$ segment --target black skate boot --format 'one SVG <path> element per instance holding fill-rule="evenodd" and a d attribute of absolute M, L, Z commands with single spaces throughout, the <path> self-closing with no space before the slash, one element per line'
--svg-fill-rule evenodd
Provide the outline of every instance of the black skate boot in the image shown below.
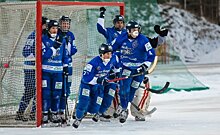
<path fill-rule="evenodd" d="M 120 114 L 123 110 L 121 106 L 119 105 L 118 107 L 113 114 L 114 119 L 115 118 L 119 117 Z"/>
<path fill-rule="evenodd" d="M 74 128 L 78 128 L 81 122 L 81 120 L 75 119 L 75 120 L 72 125 Z"/>
<path fill-rule="evenodd" d="M 100 121 L 105 122 L 110 122 L 111 116 L 109 115 L 107 115 L 103 113 L 103 114 L 100 115 Z"/>
<path fill-rule="evenodd" d="M 67 118 L 66 120 L 64 112 L 59 112 L 60 120 L 61 124 L 67 124 Z"/>
<path fill-rule="evenodd" d="M 95 114 L 92 119 L 94 122 L 98 122 L 100 118 L 100 115 L 99 114 Z"/>
<path fill-rule="evenodd" d="M 126 120 L 128 116 L 128 108 L 127 110 L 123 110 L 120 115 L 119 118 L 120 123 L 124 123 Z"/>
<path fill-rule="evenodd" d="M 50 121 L 53 123 L 60 123 L 61 120 L 60 119 L 58 115 L 58 113 L 51 113 L 51 117 Z"/>
<path fill-rule="evenodd" d="M 42 120 L 42 124 L 48 124 L 48 118 L 49 120 L 48 116 L 48 113 L 43 113 Z"/>

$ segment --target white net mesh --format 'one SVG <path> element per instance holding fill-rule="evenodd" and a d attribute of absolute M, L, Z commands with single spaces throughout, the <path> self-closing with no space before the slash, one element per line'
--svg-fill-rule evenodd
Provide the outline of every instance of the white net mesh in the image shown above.
<path fill-rule="evenodd" d="M 31 119 L 31 115 L 34 111 L 35 99 L 35 77 L 34 70 L 35 66 L 31 65 L 24 65 L 25 60 L 26 61 L 36 60 L 34 58 L 30 57 L 25 58 L 22 54 L 23 47 L 25 46 L 28 37 L 35 29 L 35 23 L 36 13 L 35 9 L 36 3 L 5 3 L 0 5 L 0 25 L 1 29 L 0 34 L 0 73 L 1 77 L 0 88 L 0 126 L 26 126 L 30 125 L 34 126 L 36 121 Z M 98 46 L 105 41 L 104 37 L 97 32 L 96 28 L 96 24 L 99 13 L 99 6 L 61 6 L 57 5 L 55 6 L 43 6 L 43 15 L 50 19 L 58 20 L 61 15 L 68 15 L 71 19 L 71 30 L 74 34 L 76 39 L 76 45 L 78 52 L 73 57 L 73 70 L 71 92 L 68 102 L 70 111 L 73 110 L 74 105 L 79 86 L 84 65 L 94 56 L 98 55 Z M 112 20 L 115 14 L 119 14 L 119 7 L 106 7 L 108 11 L 106 15 L 106 27 L 112 26 Z M 16 120 L 16 112 L 20 112 L 23 111 L 21 120 Z M 29 69 L 27 73 L 23 71 Z M 35 37 L 31 38 L 35 40 Z"/>

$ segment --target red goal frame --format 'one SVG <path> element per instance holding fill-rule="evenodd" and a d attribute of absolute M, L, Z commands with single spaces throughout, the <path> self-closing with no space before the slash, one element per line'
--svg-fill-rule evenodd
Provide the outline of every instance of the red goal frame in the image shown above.
<path fill-rule="evenodd" d="M 66 5 L 70 5 L 89 6 L 115 6 L 120 8 L 120 14 L 123 15 L 125 14 L 125 6 L 124 2 L 78 2 L 80 1 L 75 2 L 65 1 L 67 2 L 61 1 L 44 1 L 38 0 L 36 6 L 36 49 L 37 47 L 36 52 L 36 102 L 37 106 L 36 113 L 36 125 L 38 128 L 41 124 L 42 114 L 42 40 L 41 36 L 42 30 L 42 8 L 43 5 L 60 5 L 62 6 Z"/>

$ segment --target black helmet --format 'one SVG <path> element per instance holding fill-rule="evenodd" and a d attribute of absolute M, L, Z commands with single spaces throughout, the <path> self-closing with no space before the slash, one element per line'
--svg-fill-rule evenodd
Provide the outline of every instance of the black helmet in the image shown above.
<path fill-rule="evenodd" d="M 113 50 L 111 45 L 104 43 L 103 42 L 99 48 L 99 52 L 100 56 L 102 54 L 104 54 L 108 52 L 112 52 Z"/>
<path fill-rule="evenodd" d="M 42 16 L 42 25 L 47 24 L 49 21 L 50 20 L 46 17 Z"/>
<path fill-rule="evenodd" d="M 124 24 L 124 17 L 121 15 L 116 15 L 114 19 L 113 18 L 113 23 L 115 26 L 116 22 L 121 21 L 123 21 Z"/>
<path fill-rule="evenodd" d="M 47 26 L 47 28 L 49 31 L 51 27 L 56 26 L 57 26 L 58 28 L 59 24 L 56 20 L 50 20 Z"/>
<path fill-rule="evenodd" d="M 129 30 L 133 28 L 138 28 L 140 32 L 141 26 L 141 25 L 135 21 L 132 20 L 130 21 L 126 24 L 126 29 Z"/>
<path fill-rule="evenodd" d="M 63 21 L 67 21 L 71 22 L 71 20 L 68 16 L 64 16 L 64 15 L 60 17 L 59 22 Z"/>

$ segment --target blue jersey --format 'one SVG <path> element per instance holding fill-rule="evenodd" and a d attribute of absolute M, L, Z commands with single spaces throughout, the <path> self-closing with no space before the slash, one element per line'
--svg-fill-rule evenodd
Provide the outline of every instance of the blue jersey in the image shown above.
<path fill-rule="evenodd" d="M 66 48 L 68 52 L 68 60 L 69 64 L 68 62 L 69 71 L 69 75 L 72 75 L 72 57 L 77 51 L 77 49 L 75 45 L 75 37 L 73 33 L 69 31 L 64 33 L 65 32 L 62 32 L 59 28 L 58 35 L 61 36 L 66 42 Z"/>
<path fill-rule="evenodd" d="M 105 28 L 104 25 L 104 18 L 98 18 L 97 27 L 98 32 L 102 34 L 106 39 L 106 42 L 109 43 L 110 43 L 121 34 L 126 33 L 126 30 L 124 29 L 121 30 L 123 31 L 116 31 L 114 27 L 110 28 Z"/>
<path fill-rule="evenodd" d="M 142 64 L 146 64 L 149 67 L 154 60 L 155 56 L 155 52 L 150 43 L 148 39 L 144 35 L 140 34 L 139 35 L 139 36 L 134 39 L 128 39 L 128 35 L 129 34 L 125 33 L 121 35 L 112 42 L 113 50 L 113 51 L 120 50 L 120 61 L 122 65 L 131 69 L 136 69 L 142 65 Z"/>
<path fill-rule="evenodd" d="M 28 37 L 26 41 L 25 46 L 23 48 L 22 55 L 26 58 L 32 59 L 35 58 L 35 31 L 33 31 Z M 27 65 L 35 65 L 35 61 L 34 60 L 32 61 L 25 61 L 24 64 Z"/>
<path fill-rule="evenodd" d="M 86 66 L 83 71 L 83 75 L 82 80 L 83 83 L 90 84 L 94 85 L 97 84 L 97 79 L 102 77 L 106 77 L 108 76 L 111 69 L 115 70 L 113 71 L 115 72 L 119 72 L 119 66 L 118 61 L 119 63 L 118 57 L 116 55 L 112 55 L 112 56 L 109 62 L 108 63 L 104 63 L 100 56 L 97 56 L 90 61 Z"/>
<path fill-rule="evenodd" d="M 68 53 L 70 60 L 69 62 L 72 62 L 72 57 L 70 56 L 73 56 L 77 51 L 77 49 L 75 45 L 75 37 L 73 33 L 69 31 L 65 33 L 61 32 L 61 30 L 59 30 L 58 33 L 59 37 L 60 35 L 64 40 L 65 38 L 66 44 L 67 42 L 67 47 L 66 47 L 68 51 Z"/>
<path fill-rule="evenodd" d="M 55 42 L 53 38 L 49 38 L 48 35 L 44 35 L 42 38 L 42 69 L 44 72 L 57 73 L 62 73 L 63 71 L 63 66 L 68 66 L 68 53 L 66 49 L 65 48 L 65 41 L 63 40 L 62 44 L 59 48 L 55 49 L 53 46 L 53 45 Z"/>

